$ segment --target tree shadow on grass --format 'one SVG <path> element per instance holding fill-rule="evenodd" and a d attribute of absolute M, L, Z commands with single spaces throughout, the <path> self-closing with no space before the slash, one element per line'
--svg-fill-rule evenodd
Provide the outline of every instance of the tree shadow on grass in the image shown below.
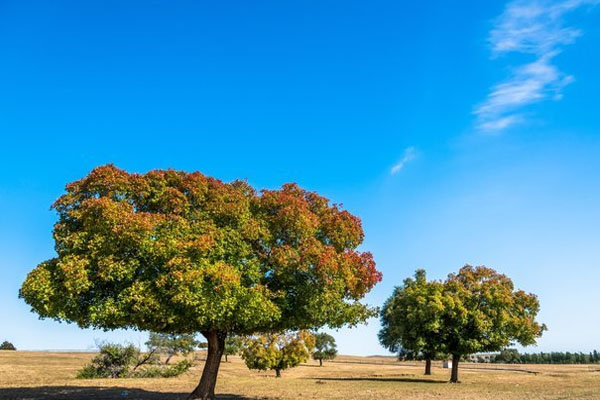
<path fill-rule="evenodd" d="M 324 377 L 322 378 L 311 378 L 320 381 L 361 381 L 384 382 L 394 382 L 417 383 L 433 383 L 437 384 L 444 383 L 448 383 L 448 380 L 438 380 L 419 378 L 397 377 Z"/>
<path fill-rule="evenodd" d="M 68 386 L 43 386 L 41 387 L 30 387 L 0 388 L 0 399 L 5 400 L 113 400 L 117 399 L 122 400 L 185 400 L 189 394 L 188 392 L 159 392 L 140 389 L 134 389 L 122 387 L 90 387 Z M 217 400 L 259 400 L 259 399 L 230 394 L 217 394 Z"/>

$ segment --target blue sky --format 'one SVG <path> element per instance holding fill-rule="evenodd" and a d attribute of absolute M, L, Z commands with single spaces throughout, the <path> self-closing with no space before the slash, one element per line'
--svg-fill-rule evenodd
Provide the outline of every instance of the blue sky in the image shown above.
<path fill-rule="evenodd" d="M 364 249 L 372 251 L 385 279 L 366 297 L 369 303 L 380 306 L 394 287 L 417 268 L 426 268 L 431 278 L 443 278 L 466 263 L 487 265 L 511 276 L 518 287 L 539 295 L 542 308 L 539 319 L 550 327 L 533 351 L 599 349 L 600 259 L 600 121 L 598 117 L 600 85 L 600 3 L 582 0 L 498 2 L 338 1 L 241 1 L 47 2 L 2 0 L 0 4 L 0 300 L 0 340 L 8 339 L 21 349 L 86 349 L 97 339 L 144 342 L 144 333 L 79 330 L 76 326 L 39 320 L 16 295 L 26 274 L 41 261 L 53 256 L 52 226 L 56 215 L 48 207 L 62 192 L 65 184 L 85 175 L 95 166 L 111 162 L 130 171 L 141 172 L 157 168 L 196 170 L 226 180 L 245 178 L 256 187 L 275 188 L 288 181 L 318 191 L 362 218 L 366 236 Z M 335 333 L 342 354 L 384 354 L 376 339 L 378 324 L 375 319 L 365 326 Z"/>

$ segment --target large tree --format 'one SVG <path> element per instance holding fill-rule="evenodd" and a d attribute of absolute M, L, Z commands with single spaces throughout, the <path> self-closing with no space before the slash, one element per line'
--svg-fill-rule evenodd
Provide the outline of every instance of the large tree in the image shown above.
<path fill-rule="evenodd" d="M 506 276 L 484 266 L 474 267 L 466 264 L 458 273 L 449 275 L 445 283 L 445 298 L 448 300 L 444 315 L 444 334 L 441 339 L 447 352 L 452 355 L 452 365 L 451 382 L 458 382 L 458 366 L 461 356 L 474 353 L 499 351 L 513 344 L 518 343 L 524 346 L 534 344 L 547 327 L 535 321 L 539 308 L 539 302 L 536 296 L 516 289 L 511 279 Z"/>
<path fill-rule="evenodd" d="M 41 317 L 74 322 L 83 328 L 92 327 L 104 329 L 130 328 L 166 333 L 189 334 L 201 332 L 208 341 L 207 358 L 200 381 L 190 398 L 212 399 L 227 334 L 244 334 L 358 324 L 374 314 L 374 310 L 359 301 L 381 278 L 370 253 L 355 250 L 364 239 L 360 219 L 315 193 L 306 191 L 293 184 L 286 184 L 281 189 L 257 191 L 244 181 L 225 182 L 201 174 L 170 170 L 157 170 L 142 174 L 130 174 L 111 165 L 95 168 L 87 177 L 66 185 L 66 192 L 52 205 L 59 217 L 54 229 L 56 257 L 43 262 L 29 274 L 19 294 Z"/>
<path fill-rule="evenodd" d="M 315 350 L 312 355 L 313 359 L 319 360 L 320 366 L 324 365 L 323 364 L 323 360 L 330 360 L 334 359 L 337 355 L 337 348 L 336 343 L 334 337 L 326 333 L 322 332 L 323 333 L 315 333 Z"/>
<path fill-rule="evenodd" d="M 434 281 L 427 282 L 425 270 L 417 270 L 414 278 L 407 278 L 401 286 L 396 287 L 391 297 L 385 302 L 380 315 L 382 327 L 379 334 L 380 343 L 391 351 L 397 353 L 409 353 L 412 357 L 426 360 L 425 375 L 431 375 L 431 360 L 434 359 L 444 351 L 444 344 L 441 338 L 444 329 L 443 322 L 443 317 L 446 307 L 446 300 L 444 296 L 444 284 Z"/>

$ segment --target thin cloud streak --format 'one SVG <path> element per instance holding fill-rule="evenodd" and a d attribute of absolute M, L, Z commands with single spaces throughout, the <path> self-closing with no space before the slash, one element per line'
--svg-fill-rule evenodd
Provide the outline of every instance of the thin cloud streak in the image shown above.
<path fill-rule="evenodd" d="M 580 30 L 564 26 L 564 15 L 582 6 L 599 4 L 600 0 L 572 0 L 554 1 L 532 0 L 517 0 L 509 3 L 502 14 L 496 21 L 489 37 L 493 57 L 497 57 L 510 53 L 530 54 L 535 57 L 534 61 L 515 68 L 511 76 L 505 81 L 493 86 L 485 101 L 476 107 L 474 112 L 477 116 L 477 126 L 479 130 L 489 133 L 497 133 L 526 120 L 521 109 L 527 106 L 547 99 L 560 100 L 562 96 L 562 89 L 575 80 L 572 76 L 564 74 L 551 62 L 560 53 L 563 47 L 572 43 L 582 34 Z"/>
<path fill-rule="evenodd" d="M 390 174 L 394 175 L 403 169 L 405 165 L 413 160 L 417 157 L 417 152 L 415 148 L 411 146 L 405 149 L 402 157 L 400 161 L 393 166 L 390 171 Z"/>

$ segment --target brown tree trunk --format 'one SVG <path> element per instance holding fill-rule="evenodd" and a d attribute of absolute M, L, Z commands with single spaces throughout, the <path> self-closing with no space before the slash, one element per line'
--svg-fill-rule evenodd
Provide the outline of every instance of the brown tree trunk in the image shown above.
<path fill-rule="evenodd" d="M 452 360 L 452 364 L 451 377 L 450 382 L 453 383 L 458 383 L 458 368 L 460 357 L 460 355 L 453 355 Z"/>
<path fill-rule="evenodd" d="M 201 378 L 199 384 L 188 398 L 188 400 L 215 400 L 215 387 L 219 368 L 224 350 L 225 344 L 226 333 L 214 330 L 206 332 L 202 332 L 208 342 L 208 348 L 207 355 Z"/>
<path fill-rule="evenodd" d="M 323 362 L 321 357 L 319 360 L 321 368 L 323 366 Z"/>
<path fill-rule="evenodd" d="M 279 378 L 281 377 L 281 371 L 280 369 L 276 369 L 275 371 L 276 373 L 276 377 Z"/>
<path fill-rule="evenodd" d="M 228 355 L 227 354 L 223 355 L 225 356 L 225 362 L 228 362 Z"/>
<path fill-rule="evenodd" d="M 431 364 L 432 362 L 430 358 L 426 359 L 425 370 L 425 375 L 431 375 Z"/>

